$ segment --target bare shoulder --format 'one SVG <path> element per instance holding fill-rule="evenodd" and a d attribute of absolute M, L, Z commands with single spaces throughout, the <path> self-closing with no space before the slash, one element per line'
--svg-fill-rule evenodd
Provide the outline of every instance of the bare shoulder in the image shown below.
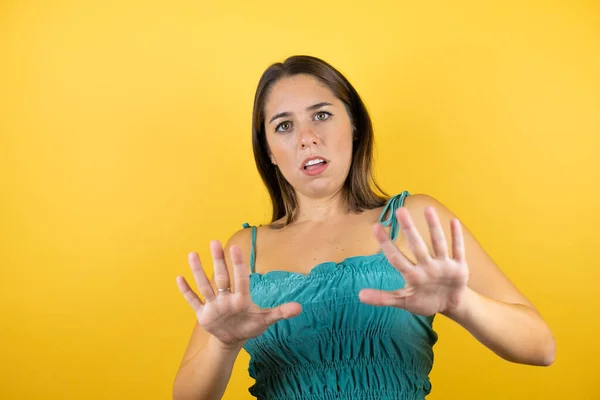
<path fill-rule="evenodd" d="M 230 275 L 232 272 L 232 266 L 230 254 L 230 249 L 234 246 L 239 247 L 242 253 L 245 264 L 248 266 L 250 265 L 250 254 L 252 243 L 252 238 L 251 233 L 252 229 L 250 228 L 243 228 L 239 230 L 234 232 L 227 241 L 224 247 L 224 250 L 226 262 Z"/>
<path fill-rule="evenodd" d="M 403 207 L 408 210 L 418 229 L 421 232 L 420 228 L 424 227 L 426 228 L 425 232 L 427 233 L 429 229 L 428 228 L 424 212 L 427 207 L 433 207 L 442 224 L 449 224 L 452 219 L 458 219 L 458 216 L 439 200 L 427 194 L 419 193 L 406 196 Z"/>
<path fill-rule="evenodd" d="M 244 251 L 244 245 L 251 245 L 251 228 L 243 228 L 234 232 L 227 241 L 225 246 L 226 250 L 232 246 L 238 246 L 242 248 L 242 251 Z"/>
<path fill-rule="evenodd" d="M 426 194 L 419 193 L 417 194 L 412 194 L 404 199 L 403 208 L 407 209 L 418 231 L 423 235 L 423 233 L 428 233 L 429 229 L 425 217 L 424 211 L 426 207 L 433 206 L 438 214 L 438 216 L 442 214 L 447 218 L 452 219 L 455 215 L 450 215 L 450 211 L 443 204 L 433 197 Z"/>
<path fill-rule="evenodd" d="M 427 194 L 421 193 L 413 194 L 406 197 L 404 201 L 404 205 L 409 211 L 423 208 L 430 205 L 443 205 L 440 201 L 433 197 Z"/>

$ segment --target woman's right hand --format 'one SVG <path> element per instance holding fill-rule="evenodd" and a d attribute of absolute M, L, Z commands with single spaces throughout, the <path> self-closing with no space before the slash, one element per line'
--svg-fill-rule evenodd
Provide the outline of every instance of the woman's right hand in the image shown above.
<path fill-rule="evenodd" d="M 176 278 L 179 289 L 196 314 L 199 325 L 221 342 L 224 346 L 233 348 L 243 346 L 248 339 L 256 337 L 263 333 L 269 326 L 280 320 L 295 317 L 301 312 L 301 304 L 292 302 L 284 304 L 274 308 L 266 309 L 260 308 L 251 300 L 249 288 L 249 271 L 243 261 L 242 253 L 239 247 L 234 245 L 230 246 L 230 254 L 233 265 L 234 279 L 234 292 L 230 290 L 231 283 L 224 255 L 224 251 L 219 241 L 211 241 L 210 247 L 213 260 L 215 284 L 218 289 L 216 294 L 203 269 L 198 254 L 194 252 L 189 254 L 188 259 L 199 293 L 204 297 L 204 303 L 191 288 L 181 275 Z"/>

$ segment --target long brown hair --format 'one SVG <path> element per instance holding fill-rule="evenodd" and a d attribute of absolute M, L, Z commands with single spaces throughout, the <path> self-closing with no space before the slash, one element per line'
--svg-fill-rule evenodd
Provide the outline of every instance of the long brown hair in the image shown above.
<path fill-rule="evenodd" d="M 353 147 L 352 164 L 342 189 L 342 195 L 348 212 L 360 212 L 366 209 L 371 209 L 383 206 L 389 197 L 378 185 L 373 175 L 373 130 L 371 120 L 364 104 L 356 90 L 344 76 L 332 66 L 324 61 L 313 56 L 299 55 L 287 58 L 284 62 L 274 63 L 267 68 L 261 77 L 254 98 L 252 129 L 252 142 L 255 161 L 260 175 L 270 194 L 273 209 L 271 223 L 285 217 L 285 221 L 279 227 L 285 226 L 293 222 L 296 216 L 297 202 L 295 190 L 287 181 L 276 166 L 270 162 L 264 124 L 264 109 L 265 101 L 273 85 L 282 78 L 300 74 L 310 74 L 326 85 L 345 106 L 355 130 L 356 137 Z"/>

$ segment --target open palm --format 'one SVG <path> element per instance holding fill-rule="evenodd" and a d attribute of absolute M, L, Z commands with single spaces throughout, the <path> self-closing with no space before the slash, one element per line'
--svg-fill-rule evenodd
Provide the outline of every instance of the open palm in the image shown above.
<path fill-rule="evenodd" d="M 428 248 L 416 228 L 406 207 L 401 207 L 395 212 L 410 249 L 417 260 L 416 264 L 409 260 L 396 246 L 380 224 L 376 224 L 374 228 L 374 234 L 381 246 L 387 259 L 402 275 L 406 283 L 403 288 L 393 291 L 384 291 L 373 289 L 362 289 L 358 296 L 362 302 L 373 305 L 398 307 L 419 315 L 428 316 L 449 311 L 458 306 L 467 288 L 468 274 L 468 268 L 465 258 L 463 238 L 460 222 L 454 218 L 451 223 L 453 257 L 450 257 L 443 231 L 436 213 L 433 207 L 426 207 L 424 211 L 425 217 L 429 227 L 434 255 L 430 255 Z"/>
<path fill-rule="evenodd" d="M 230 279 L 225 261 L 223 248 L 218 241 L 212 241 L 211 246 L 211 251 L 214 264 L 215 280 L 218 290 L 216 294 L 203 269 L 197 253 L 189 253 L 188 260 L 200 294 L 205 298 L 203 302 L 190 287 L 184 278 L 179 275 L 176 279 L 179 289 L 196 314 L 199 325 L 224 344 L 230 346 L 243 345 L 248 339 L 256 337 L 263 333 L 269 326 L 282 319 L 294 317 L 302 311 L 299 303 L 287 303 L 274 308 L 264 309 L 256 305 L 251 299 L 249 289 L 249 271 L 243 260 L 241 250 L 236 246 L 231 246 L 230 252 L 234 274 L 234 291 L 230 291 Z"/>

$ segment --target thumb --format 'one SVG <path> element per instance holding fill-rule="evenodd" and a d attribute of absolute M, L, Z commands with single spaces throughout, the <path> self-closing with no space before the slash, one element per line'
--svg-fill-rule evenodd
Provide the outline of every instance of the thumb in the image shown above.
<path fill-rule="evenodd" d="M 271 325 L 277 322 L 282 319 L 287 319 L 292 318 L 300 314 L 302 310 L 302 306 L 298 303 L 294 302 L 290 302 L 268 310 L 266 314 L 265 319 L 267 325 Z"/>
<path fill-rule="evenodd" d="M 405 288 L 394 291 L 385 291 L 373 289 L 362 289 L 359 293 L 359 300 L 364 303 L 377 306 L 391 306 L 401 308 L 405 308 L 406 298 L 413 294 L 411 290 Z"/>

